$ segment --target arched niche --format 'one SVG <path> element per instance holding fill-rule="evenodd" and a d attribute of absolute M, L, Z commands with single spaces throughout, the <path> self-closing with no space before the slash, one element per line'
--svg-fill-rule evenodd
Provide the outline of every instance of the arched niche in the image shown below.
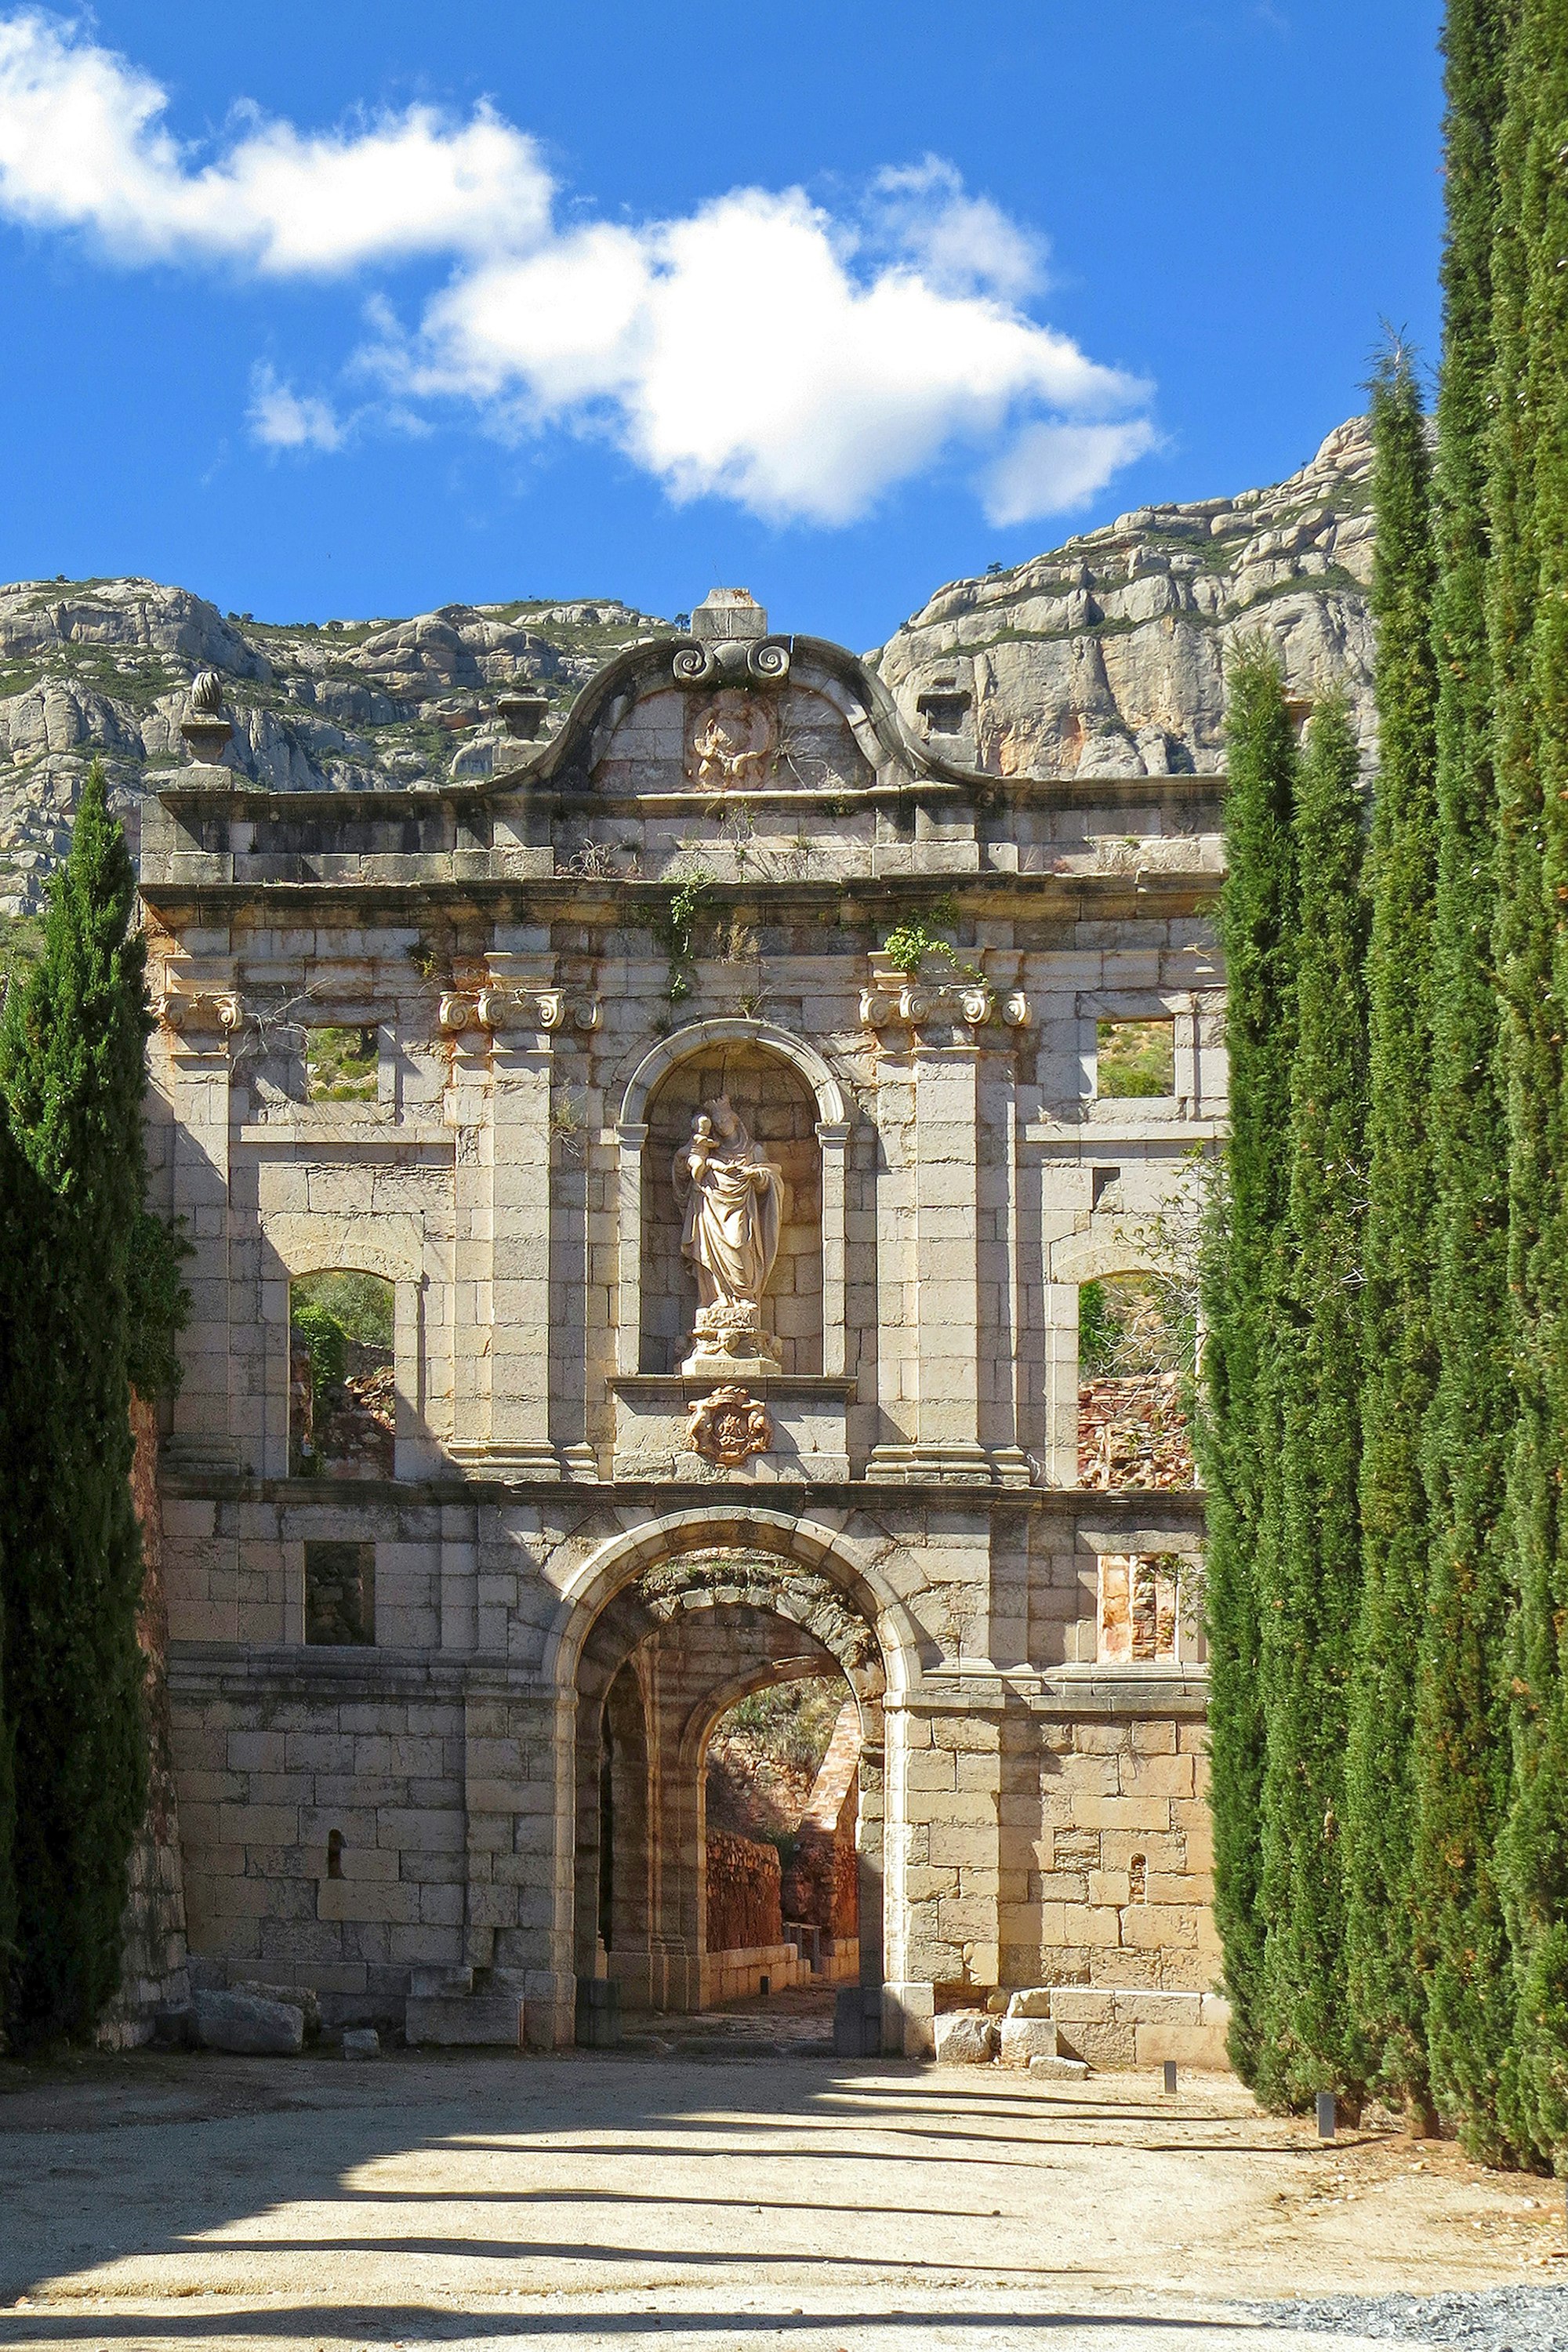
<path fill-rule="evenodd" d="M 632 1074 L 623 1098 L 620 1121 L 618 1370 L 624 1375 L 677 1370 L 696 1309 L 695 1288 L 679 1249 L 679 1226 L 669 1163 L 700 1101 L 726 1090 L 756 1139 L 785 1171 L 786 1211 L 779 1257 L 764 1304 L 764 1324 L 774 1333 L 786 1373 L 842 1377 L 845 1364 L 845 1152 L 848 1126 L 844 1092 L 823 1057 L 803 1039 L 766 1023 L 716 1017 L 689 1024 L 653 1047 Z"/>

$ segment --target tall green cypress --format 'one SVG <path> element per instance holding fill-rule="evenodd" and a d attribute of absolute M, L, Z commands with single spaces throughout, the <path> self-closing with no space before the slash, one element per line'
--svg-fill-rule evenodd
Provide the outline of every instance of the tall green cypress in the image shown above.
<path fill-rule="evenodd" d="M 118 1981 L 127 1857 L 146 1801 L 142 1661 L 135 1636 L 142 1555 L 130 1492 L 129 1288 L 144 1183 L 142 1119 L 146 1021 L 142 941 L 130 933 L 135 879 L 121 830 L 107 811 L 101 772 L 94 766 L 81 792 L 69 856 L 52 881 L 43 958 L 24 988 L 10 994 L 0 1031 L 0 1075 L 19 1152 L 35 1182 L 28 1363 L 13 1396 L 11 1512 L 5 1559 L 5 1686 L 15 1746 L 17 1952 L 9 1984 L 7 2030 L 19 2043 L 88 2032 Z"/>
<path fill-rule="evenodd" d="M 1363 1580 L 1354 1652 L 1346 1777 L 1347 1962 L 1351 2001 L 1378 2087 L 1427 2108 L 1423 1937 L 1414 1855 L 1415 1816 L 1415 1704 L 1430 1546 L 1421 1438 L 1436 1378 L 1430 1276 L 1434 1176 L 1429 1125 L 1431 930 L 1436 866 L 1435 745 L 1436 677 L 1430 634 L 1434 568 L 1430 473 L 1422 398 L 1408 352 L 1396 347 L 1380 362 L 1372 386 L 1376 553 L 1372 593 L 1380 751 L 1369 859 L 1368 1066 L 1361 1476 Z"/>
<path fill-rule="evenodd" d="M 1433 1319 L 1438 1366 L 1426 1442 L 1432 1523 L 1427 1599 L 1417 1679 L 1415 1874 L 1428 1965 L 1427 2033 L 1433 2099 L 1474 2156 L 1495 2163 L 1513 2153 L 1500 2116 L 1514 2014 L 1514 1974 L 1494 1864 L 1508 1800 L 1511 1758 L 1506 1658 L 1510 1595 L 1500 1529 L 1515 1415 L 1508 1358 L 1507 1147 L 1497 1056 L 1499 1013 L 1493 962 L 1497 813 L 1485 601 L 1489 541 L 1488 480 L 1498 136 L 1515 0 L 1450 0 L 1447 27 L 1445 320 L 1435 472 L 1438 572 L 1432 628 L 1437 665 L 1437 872 L 1433 926 L 1431 1128 L 1436 1177 Z"/>
<path fill-rule="evenodd" d="M 1348 2009 L 1343 1838 L 1350 1670 L 1362 1572 L 1358 1500 L 1363 1358 L 1360 1296 L 1365 1185 L 1366 1066 L 1365 959 L 1367 932 L 1357 748 L 1344 696 L 1334 692 L 1318 703 L 1300 771 L 1294 835 L 1300 892 L 1296 1042 L 1290 1076 L 1289 1261 L 1278 1342 L 1281 1489 L 1280 1539 L 1260 1552 L 1261 1656 L 1266 1738 L 1262 1810 L 1263 2040 L 1257 2085 L 1269 2102 L 1298 2105 L 1321 2088 L 1356 2095 L 1363 2085 L 1363 2060 Z"/>
<path fill-rule="evenodd" d="M 1261 2052 L 1260 1982 L 1263 1949 L 1260 1831 L 1264 1745 L 1257 1586 L 1258 1548 L 1278 1518 L 1279 1448 L 1266 1432 L 1273 1397 L 1268 1377 L 1289 1181 L 1289 1075 L 1295 1021 L 1294 951 L 1297 887 L 1291 828 L 1298 757 L 1278 662 L 1257 643 L 1238 650 L 1228 678 L 1226 863 L 1218 921 L 1227 966 L 1226 1029 L 1231 1107 L 1228 1142 L 1203 1244 L 1204 1391 L 1197 1434 L 1207 1494 L 1206 1623 L 1210 1664 L 1211 1799 L 1215 1839 L 1215 1907 L 1232 2012 L 1230 2056 L 1246 2080 L 1255 2080 Z"/>
<path fill-rule="evenodd" d="M 1491 484 L 1492 544 L 1489 600 L 1501 845 L 1497 937 L 1503 992 L 1510 1173 L 1510 1283 L 1514 1300 L 1514 1378 L 1521 1408 L 1508 1499 L 1508 1540 L 1519 1609 L 1510 1658 L 1515 1754 L 1510 1811 L 1500 1859 L 1520 1990 L 1515 2033 L 1517 2074 L 1504 2092 L 1514 2131 L 1542 2155 L 1568 2167 L 1568 1521 L 1561 1489 L 1568 1457 L 1568 1116 L 1563 1028 L 1568 1014 L 1568 0 L 1521 0 L 1499 148 L 1500 208 L 1494 266 L 1495 397 Z"/>

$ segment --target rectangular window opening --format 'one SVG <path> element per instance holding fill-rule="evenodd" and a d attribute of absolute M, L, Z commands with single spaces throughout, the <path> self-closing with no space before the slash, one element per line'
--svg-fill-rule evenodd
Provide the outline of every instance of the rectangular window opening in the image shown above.
<path fill-rule="evenodd" d="M 1169 1097 L 1174 1094 L 1174 1020 L 1156 1019 L 1100 1019 L 1097 1024 L 1096 1095 L 1100 1100 Z"/>
<path fill-rule="evenodd" d="M 1183 1562 L 1179 1555 L 1105 1555 L 1100 1558 L 1098 1654 L 1100 1663 L 1177 1663 L 1183 1655 L 1181 1614 Z"/>
<path fill-rule="evenodd" d="M 374 1543 L 337 1540 L 317 1540 L 305 1543 L 305 1622 L 307 1644 L 336 1646 L 373 1646 L 374 1643 Z"/>
<path fill-rule="evenodd" d="M 306 1034 L 307 1096 L 310 1101 L 375 1101 L 377 1095 L 379 1034 L 376 1025 L 359 1026 L 324 1025 L 309 1029 Z"/>

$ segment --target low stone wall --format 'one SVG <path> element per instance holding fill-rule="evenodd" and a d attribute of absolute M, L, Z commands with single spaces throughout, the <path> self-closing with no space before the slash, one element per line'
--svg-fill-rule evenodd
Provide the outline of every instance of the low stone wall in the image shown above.
<path fill-rule="evenodd" d="M 707 1841 L 707 1908 L 705 1945 L 710 1954 L 783 1946 L 780 1857 L 774 1846 L 728 1832 L 711 1832 Z"/>
<path fill-rule="evenodd" d="M 1147 2068 L 1170 2061 L 1202 2070 L 1226 2071 L 1229 2063 L 1226 2044 L 1230 2011 L 1225 1998 L 1214 1993 L 1056 1987 L 1050 1993 L 1050 2017 L 1058 2028 L 1058 2048 L 1101 2069 Z"/>
<path fill-rule="evenodd" d="M 810 1979 L 811 1968 L 792 1945 L 783 1943 L 757 1948 L 709 1951 L 701 1963 L 701 2006 L 705 2008 L 728 2001 L 759 1996 L 763 1990 L 762 1979 L 766 1977 L 768 1992 L 775 1992 Z"/>

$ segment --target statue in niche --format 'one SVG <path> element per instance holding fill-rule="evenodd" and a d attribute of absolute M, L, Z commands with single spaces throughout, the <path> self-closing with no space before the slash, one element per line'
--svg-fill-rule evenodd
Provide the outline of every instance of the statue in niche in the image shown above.
<path fill-rule="evenodd" d="M 700 1293 L 692 1354 L 681 1370 L 700 1371 L 744 1360 L 760 1370 L 778 1369 L 761 1330 L 761 1301 L 777 1256 L 784 1210 L 784 1180 L 780 1169 L 762 1156 L 726 1096 L 720 1096 L 694 1114 L 689 1136 L 673 1157 L 672 1178 L 676 1202 L 684 1213 L 680 1253 L 692 1265 Z"/>

